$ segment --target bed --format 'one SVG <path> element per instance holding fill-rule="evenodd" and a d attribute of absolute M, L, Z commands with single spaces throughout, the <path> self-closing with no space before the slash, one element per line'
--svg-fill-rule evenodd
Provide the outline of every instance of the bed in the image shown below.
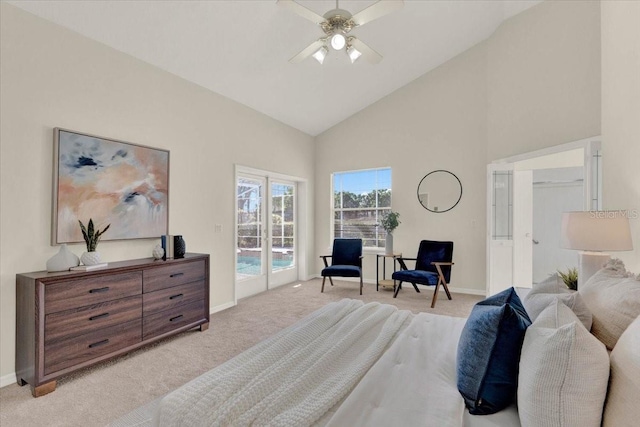
<path fill-rule="evenodd" d="M 640 280 L 612 268 L 597 273 L 593 286 L 584 285 L 584 298 L 546 287 L 531 292 L 532 305 L 546 304 L 524 336 L 517 394 L 506 407 L 490 415 L 471 415 L 459 390 L 459 345 L 470 320 L 426 313 L 413 314 L 390 305 L 347 299 L 329 304 L 300 321 L 163 397 L 115 422 L 112 426 L 211 426 L 246 425 L 387 426 L 400 424 L 410 426 L 460 426 L 479 427 L 545 425 L 632 425 L 640 416 L 635 397 L 640 391 Z M 568 298 L 583 300 L 577 307 L 583 309 L 589 301 L 596 309 L 591 319 L 594 327 L 611 333 L 611 315 L 601 310 L 615 308 L 616 339 L 608 342 L 610 353 L 587 329 L 570 308 L 575 302 Z M 604 303 L 597 295 L 598 287 L 613 295 L 619 284 L 626 294 L 624 306 L 609 295 Z M 554 329 L 548 323 L 568 319 Z M 573 339 L 568 347 L 558 336 Z M 562 365 L 560 372 L 553 367 L 556 362 Z M 602 286 L 607 281 L 617 286 Z"/>

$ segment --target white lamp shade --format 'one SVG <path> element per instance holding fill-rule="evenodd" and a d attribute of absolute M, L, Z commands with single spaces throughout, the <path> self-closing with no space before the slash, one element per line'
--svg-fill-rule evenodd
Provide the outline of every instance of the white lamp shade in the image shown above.
<path fill-rule="evenodd" d="M 349 46 L 347 49 L 347 53 L 349 56 L 352 64 L 353 63 L 363 54 L 361 52 L 352 46 Z"/>
<path fill-rule="evenodd" d="M 324 46 L 319 49 L 312 55 L 314 59 L 315 59 L 321 64 L 323 64 L 323 62 L 327 55 L 328 51 L 328 49 Z"/>
<path fill-rule="evenodd" d="M 628 217 L 624 215 L 624 211 L 586 211 L 582 212 L 564 212 L 562 218 L 561 247 L 569 249 L 588 251 L 626 251 L 633 250 L 629 221 Z"/>

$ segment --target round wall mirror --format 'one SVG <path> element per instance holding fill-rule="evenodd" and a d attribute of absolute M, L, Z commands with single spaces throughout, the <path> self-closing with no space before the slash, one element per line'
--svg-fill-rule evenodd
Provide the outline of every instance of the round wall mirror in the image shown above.
<path fill-rule="evenodd" d="M 418 199 L 424 208 L 431 212 L 438 213 L 446 212 L 454 208 L 460 202 L 462 195 L 462 187 L 461 182 L 457 176 L 451 172 L 444 170 L 436 170 L 429 173 L 423 177 L 418 186 L 417 193 Z"/>

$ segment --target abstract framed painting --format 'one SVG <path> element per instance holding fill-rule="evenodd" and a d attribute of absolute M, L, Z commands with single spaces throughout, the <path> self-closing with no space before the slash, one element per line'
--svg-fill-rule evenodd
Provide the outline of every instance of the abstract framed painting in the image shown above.
<path fill-rule="evenodd" d="M 132 239 L 156 238 L 168 233 L 169 193 L 169 151 L 58 128 L 54 128 L 53 194 L 52 211 L 52 244 L 84 242 L 78 221 L 88 224 L 90 217 L 99 229 L 111 224 L 101 241 Z"/>

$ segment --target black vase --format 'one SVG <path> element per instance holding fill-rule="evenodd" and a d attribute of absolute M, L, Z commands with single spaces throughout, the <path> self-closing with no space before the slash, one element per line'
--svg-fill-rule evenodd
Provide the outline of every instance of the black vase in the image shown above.
<path fill-rule="evenodd" d="M 182 236 L 181 235 L 178 235 L 174 236 L 174 258 L 183 258 L 186 252 L 186 244 Z"/>

